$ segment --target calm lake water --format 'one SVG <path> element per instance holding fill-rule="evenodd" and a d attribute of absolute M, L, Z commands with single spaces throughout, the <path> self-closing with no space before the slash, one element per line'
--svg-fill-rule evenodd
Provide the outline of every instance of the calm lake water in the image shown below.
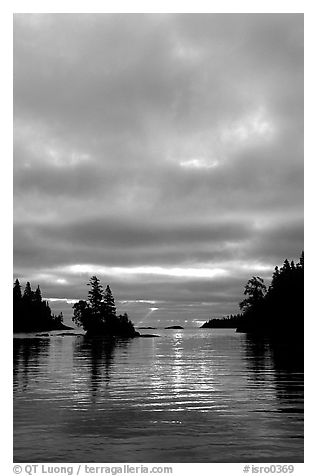
<path fill-rule="evenodd" d="M 195 329 L 191 330 L 157 330 L 158 338 L 142 338 L 110 344 L 102 340 L 89 341 L 83 335 L 41 337 L 22 335 L 14 339 L 14 462 L 21 462 L 191 462 L 303 462 L 303 374 L 296 364 L 276 354 L 266 342 L 257 342 L 232 330 Z"/>

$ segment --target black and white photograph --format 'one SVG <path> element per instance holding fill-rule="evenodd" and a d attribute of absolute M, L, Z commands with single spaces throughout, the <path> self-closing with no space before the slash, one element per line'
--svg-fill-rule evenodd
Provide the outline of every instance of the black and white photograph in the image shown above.
<path fill-rule="evenodd" d="M 156 464 L 162 474 L 169 463 L 241 463 L 241 475 L 267 463 L 289 475 L 304 458 L 304 13 L 62 13 L 13 13 L 13 463 Z"/>

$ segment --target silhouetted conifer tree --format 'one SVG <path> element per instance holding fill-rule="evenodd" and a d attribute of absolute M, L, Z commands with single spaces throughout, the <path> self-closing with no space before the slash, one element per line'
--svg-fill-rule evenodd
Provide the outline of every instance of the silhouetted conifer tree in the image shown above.
<path fill-rule="evenodd" d="M 90 286 L 90 289 L 88 293 L 88 300 L 90 304 L 91 309 L 94 314 L 98 314 L 100 313 L 102 309 L 103 295 L 103 288 L 101 284 L 100 285 L 100 281 L 96 276 L 92 276 L 89 281 L 88 286 Z"/>
<path fill-rule="evenodd" d="M 107 285 L 104 296 L 104 307 L 107 318 L 112 319 L 116 317 L 116 308 L 114 299 L 109 285 Z"/>
<path fill-rule="evenodd" d="M 14 329 L 20 328 L 21 326 L 22 312 L 22 294 L 21 287 L 20 283 L 18 279 L 16 279 L 13 289 L 13 323 Z"/>
<path fill-rule="evenodd" d="M 30 282 L 27 282 L 24 290 L 23 297 L 24 302 L 30 304 L 32 300 L 33 296 L 33 292 L 31 288 Z"/>
<path fill-rule="evenodd" d="M 34 293 L 34 301 L 39 304 L 42 302 L 42 297 L 40 287 L 38 284 L 37 288 Z"/>
<path fill-rule="evenodd" d="M 18 279 L 17 278 L 14 284 L 13 291 L 13 296 L 14 302 L 16 302 L 21 301 L 22 297 L 21 285 L 20 284 Z"/>

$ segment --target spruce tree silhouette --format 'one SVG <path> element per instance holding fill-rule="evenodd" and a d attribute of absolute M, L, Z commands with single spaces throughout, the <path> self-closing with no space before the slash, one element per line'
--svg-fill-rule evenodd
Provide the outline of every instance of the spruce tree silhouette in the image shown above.
<path fill-rule="evenodd" d="M 38 284 L 36 291 L 34 293 L 34 301 L 39 304 L 42 302 L 42 298 L 41 291 L 39 286 Z"/>
<path fill-rule="evenodd" d="M 33 292 L 31 288 L 30 282 L 27 282 L 24 290 L 23 297 L 23 301 L 26 303 L 30 304 L 32 300 L 33 294 Z"/>
<path fill-rule="evenodd" d="M 22 292 L 20 283 L 18 279 L 16 279 L 13 289 L 13 320 L 14 328 L 17 329 L 21 327 L 22 307 Z"/>
<path fill-rule="evenodd" d="M 13 298 L 15 302 L 21 301 L 22 299 L 22 294 L 21 287 L 20 283 L 18 279 L 17 278 L 14 284 L 13 291 Z"/>
<path fill-rule="evenodd" d="M 116 310 L 115 301 L 114 299 L 109 285 L 107 285 L 105 292 L 104 298 L 105 308 L 105 312 L 109 320 L 110 319 L 111 321 L 111 319 L 116 317 Z"/>
<path fill-rule="evenodd" d="M 103 302 L 103 288 L 101 284 L 100 285 L 100 281 L 96 276 L 92 276 L 86 286 L 90 286 L 91 288 L 88 293 L 88 299 L 93 314 L 96 315 L 100 314 L 102 310 Z"/>

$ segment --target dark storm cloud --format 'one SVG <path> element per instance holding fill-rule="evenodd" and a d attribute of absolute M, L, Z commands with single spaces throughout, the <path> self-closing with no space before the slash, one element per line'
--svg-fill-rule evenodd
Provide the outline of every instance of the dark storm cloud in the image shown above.
<path fill-rule="evenodd" d="M 105 280 L 113 282 L 121 300 L 149 299 L 166 303 L 161 311 L 153 310 L 153 317 L 171 316 L 186 302 L 186 319 L 192 315 L 236 311 L 242 288 L 249 275 L 261 273 L 269 278 L 272 267 L 287 257 L 297 258 L 303 246 L 303 17 L 297 14 L 113 14 L 16 14 L 14 30 L 14 111 L 15 275 L 43 283 L 47 297 L 79 298 L 84 289 L 89 270 L 101 270 Z M 146 314 L 148 304 L 138 303 L 132 312 Z"/>
<path fill-rule="evenodd" d="M 248 237 L 249 227 L 242 223 L 223 223 L 220 221 L 216 221 L 212 224 L 204 223 L 190 223 L 184 222 L 167 224 L 163 222 L 152 221 L 152 223 L 145 222 L 137 218 L 131 217 L 130 221 L 123 222 L 116 217 L 103 222 L 98 219 L 88 220 L 71 223 L 44 225 L 38 225 L 35 227 L 30 227 L 29 231 L 32 237 L 37 237 L 46 241 L 50 239 L 59 242 L 66 239 L 67 244 L 78 245 L 120 247 L 128 246 L 132 248 L 151 246 L 160 246 L 178 244 L 200 245 L 199 243 L 207 242 L 211 245 L 215 242 L 218 244 L 227 241 L 233 241 L 242 239 Z"/>

